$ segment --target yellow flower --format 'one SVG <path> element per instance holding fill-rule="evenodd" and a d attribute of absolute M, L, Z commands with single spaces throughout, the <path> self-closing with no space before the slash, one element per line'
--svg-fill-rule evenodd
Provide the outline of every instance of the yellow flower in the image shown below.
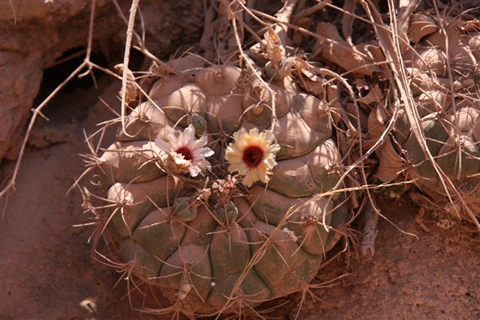
<path fill-rule="evenodd" d="M 259 133 L 257 128 L 252 129 L 247 133 L 244 128 L 234 133 L 234 140 L 227 148 L 225 158 L 230 164 L 228 168 L 229 172 L 233 172 L 237 171 L 244 176 L 243 180 L 243 184 L 250 188 L 254 182 L 259 180 L 266 184 L 269 180 L 269 176 L 273 167 L 276 166 L 275 155 L 280 150 L 280 146 L 274 142 L 274 136 L 272 133 L 264 132 Z"/>

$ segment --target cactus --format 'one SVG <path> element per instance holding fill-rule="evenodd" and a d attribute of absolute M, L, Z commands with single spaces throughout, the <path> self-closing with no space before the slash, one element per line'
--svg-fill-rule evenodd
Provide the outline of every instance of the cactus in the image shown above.
<path fill-rule="evenodd" d="M 431 203 L 438 213 L 447 212 L 461 219 L 469 218 L 480 227 L 475 215 L 479 216 L 477 207 L 480 194 L 479 190 L 480 154 L 480 105 L 478 101 L 478 86 L 476 82 L 478 75 L 478 33 L 465 21 L 446 16 L 443 22 L 445 30 L 443 31 L 436 18 L 425 13 L 416 13 L 410 19 L 408 36 L 415 49 L 411 48 L 403 54 L 410 83 L 410 88 L 415 104 L 419 127 L 423 132 L 428 150 L 434 160 L 433 164 L 414 132 L 404 109 L 400 110 L 393 135 L 393 139 L 385 142 L 377 153 L 380 161 L 376 175 L 382 182 L 388 182 L 397 178 L 400 172 L 404 172 L 407 178 L 415 180 L 416 184 L 430 200 L 421 204 Z M 369 126 L 372 130 L 377 126 L 384 128 L 372 113 L 369 118 Z"/>
<path fill-rule="evenodd" d="M 125 131 L 119 131 L 117 139 L 98 160 L 95 183 L 106 190 L 108 207 L 103 228 L 110 233 L 118 245 L 122 262 L 132 266 L 134 275 L 144 282 L 159 287 L 172 306 L 178 306 L 186 314 L 207 314 L 239 312 L 247 306 L 254 307 L 263 302 L 300 291 L 315 277 L 326 254 L 341 237 L 335 228 L 345 223 L 349 214 L 345 195 L 333 190 L 342 175 L 342 159 L 332 138 L 332 124 L 324 103 L 315 97 L 300 90 L 290 77 L 273 80 L 267 86 L 244 70 L 231 66 L 212 66 L 199 69 L 188 76 L 165 76 L 154 83 L 149 93 L 150 100 L 139 104 L 127 117 Z"/>

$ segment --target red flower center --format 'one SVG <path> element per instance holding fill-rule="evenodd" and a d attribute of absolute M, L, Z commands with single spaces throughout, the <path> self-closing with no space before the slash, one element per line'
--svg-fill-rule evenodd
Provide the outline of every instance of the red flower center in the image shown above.
<path fill-rule="evenodd" d="M 192 153 L 188 147 L 181 147 L 175 151 L 177 152 L 175 153 L 181 154 L 183 155 L 185 160 L 192 160 L 193 158 L 193 157 Z"/>
<path fill-rule="evenodd" d="M 264 153 L 262 149 L 260 147 L 256 146 L 248 146 L 248 147 L 244 149 L 242 159 L 245 164 L 250 168 L 256 168 L 260 163 L 263 159 Z"/>

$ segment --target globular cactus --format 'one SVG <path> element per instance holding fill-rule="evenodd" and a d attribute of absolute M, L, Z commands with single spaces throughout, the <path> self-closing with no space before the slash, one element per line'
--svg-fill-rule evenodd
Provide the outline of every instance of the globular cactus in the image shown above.
<path fill-rule="evenodd" d="M 150 100 L 139 104 L 127 117 L 124 131 L 120 130 L 117 139 L 97 161 L 100 170 L 96 171 L 95 182 L 106 190 L 107 211 L 104 226 L 118 243 L 122 262 L 132 266 L 134 275 L 148 284 L 159 287 L 173 306 L 180 306 L 183 313 L 208 314 L 238 312 L 245 306 L 254 307 L 262 302 L 300 291 L 315 277 L 326 254 L 342 236 L 335 228 L 347 222 L 349 214 L 345 195 L 333 190 L 342 175 L 342 159 L 332 138 L 332 125 L 325 102 L 300 90 L 291 77 L 270 81 L 268 85 L 245 70 L 230 65 L 195 69 L 184 76 L 165 76 L 154 83 L 149 93 Z"/>
<path fill-rule="evenodd" d="M 410 19 L 408 34 L 412 47 L 404 53 L 411 92 L 414 100 L 419 126 L 425 137 L 427 148 L 436 163 L 433 163 L 413 132 L 411 123 L 404 109 L 400 110 L 392 140 L 388 140 L 380 149 L 379 155 L 380 161 L 377 177 L 384 182 L 392 181 L 401 173 L 414 180 L 417 186 L 430 197 L 430 203 L 434 203 L 440 211 L 452 213 L 459 218 L 471 218 L 480 227 L 474 216 L 480 216 L 478 208 L 480 192 L 480 105 L 478 101 L 478 83 L 479 33 L 469 28 L 470 24 L 457 18 L 447 17 L 443 20 L 443 31 L 436 17 L 423 13 L 416 13 Z M 377 126 L 384 127 L 371 113 L 370 128 Z"/>

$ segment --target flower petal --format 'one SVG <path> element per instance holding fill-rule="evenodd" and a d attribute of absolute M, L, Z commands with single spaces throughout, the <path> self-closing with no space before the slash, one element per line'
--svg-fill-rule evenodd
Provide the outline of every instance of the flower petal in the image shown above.
<path fill-rule="evenodd" d="M 200 168 L 196 166 L 192 166 L 191 164 L 188 169 L 191 176 L 195 178 L 200 172 Z"/>
<path fill-rule="evenodd" d="M 258 168 L 255 168 L 250 170 L 251 178 L 253 182 L 261 180 L 259 178 L 259 175 Z"/>
<path fill-rule="evenodd" d="M 171 150 L 170 145 L 166 142 L 160 139 L 155 139 L 155 144 L 161 149 L 166 152 L 170 152 Z"/>
<path fill-rule="evenodd" d="M 243 182 L 244 185 L 248 187 L 251 187 L 253 183 L 252 176 L 252 170 L 249 170 L 245 175 L 242 182 Z"/>
<path fill-rule="evenodd" d="M 187 128 L 184 129 L 182 136 L 181 142 L 183 146 L 191 146 L 195 139 L 195 130 L 193 126 L 193 125 L 190 124 Z"/>
<path fill-rule="evenodd" d="M 269 175 L 268 177 L 269 171 L 267 165 L 263 162 L 258 166 L 257 171 L 258 169 L 258 174 L 259 178 L 263 183 L 267 183 L 269 180 Z"/>
<path fill-rule="evenodd" d="M 249 171 L 249 168 L 242 162 L 238 164 L 231 164 L 228 168 L 229 172 L 233 172 L 238 171 L 241 175 L 247 174 L 245 173 Z"/>
<path fill-rule="evenodd" d="M 199 153 L 202 157 L 208 157 L 213 155 L 214 153 L 214 151 L 207 147 L 206 148 L 202 148 Z"/>
<path fill-rule="evenodd" d="M 203 147 L 208 143 L 208 140 L 206 136 L 202 136 L 201 138 L 193 141 L 190 145 L 190 146 L 192 149 L 193 150 L 201 149 Z"/>

